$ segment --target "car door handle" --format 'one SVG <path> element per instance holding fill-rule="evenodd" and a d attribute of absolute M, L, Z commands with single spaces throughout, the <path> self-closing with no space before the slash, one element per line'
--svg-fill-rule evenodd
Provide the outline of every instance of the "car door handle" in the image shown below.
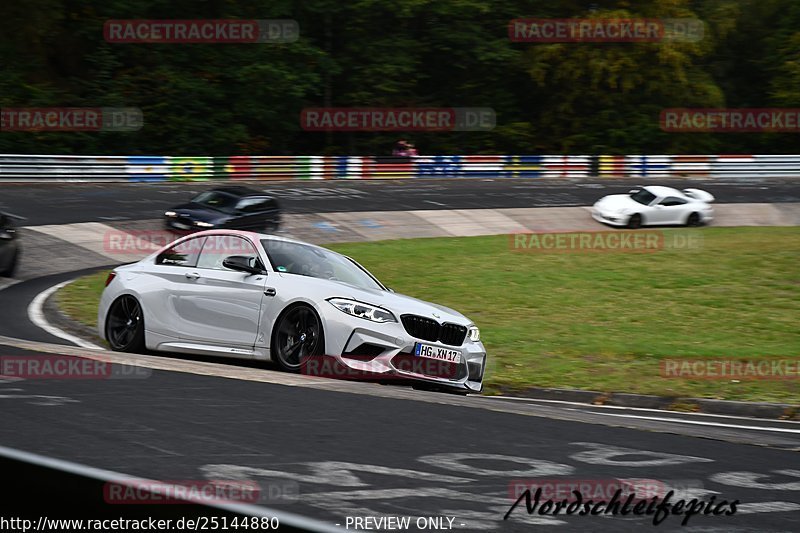
<path fill-rule="evenodd" d="M 186 278 L 191 280 L 195 280 L 199 278 L 200 278 L 200 276 L 197 272 L 189 273 L 188 272 L 184 274 Z"/>
<path fill-rule="evenodd" d="M 264 294 L 267 296 L 268 296 L 272 297 L 276 295 L 276 289 L 272 288 L 267 288 L 264 290 Z"/>

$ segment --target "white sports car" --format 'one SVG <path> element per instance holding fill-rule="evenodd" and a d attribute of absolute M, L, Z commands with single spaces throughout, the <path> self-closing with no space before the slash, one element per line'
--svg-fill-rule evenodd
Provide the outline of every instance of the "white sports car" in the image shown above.
<path fill-rule="evenodd" d="M 391 379 L 413 380 L 417 385 L 466 392 L 481 392 L 486 356 L 478 329 L 469 319 L 451 309 L 392 292 L 353 259 L 324 248 L 290 239 L 244 231 L 210 230 L 184 237 L 134 264 L 117 267 L 109 274 L 98 310 L 98 331 L 114 350 L 130 352 L 149 350 L 272 360 L 285 370 L 320 375 L 384 380 Z"/>
<path fill-rule="evenodd" d="M 619 194 L 606 196 L 597 201 L 592 208 L 592 216 L 596 221 L 615 226 L 625 226 L 634 229 L 644 225 L 679 225 L 696 226 L 709 223 L 713 220 L 713 208 L 709 204 L 714 201 L 714 197 L 706 191 L 690 188 L 680 190 L 662 186 L 644 186 L 631 190 L 626 194 Z"/>

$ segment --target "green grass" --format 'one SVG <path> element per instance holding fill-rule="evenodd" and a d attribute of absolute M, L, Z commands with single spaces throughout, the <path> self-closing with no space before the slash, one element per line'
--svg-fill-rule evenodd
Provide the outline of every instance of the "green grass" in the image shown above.
<path fill-rule="evenodd" d="M 800 403 L 800 380 L 749 381 L 668 379 L 660 377 L 659 362 L 665 358 L 798 358 L 800 347 L 800 228 L 701 228 L 702 247 L 692 250 L 669 250 L 645 254 L 619 253 L 522 253 L 509 250 L 509 236 L 403 240 L 335 245 L 331 247 L 354 257 L 396 291 L 453 307 L 479 324 L 490 359 L 487 388 L 491 392 L 503 387 L 520 389 L 529 386 L 580 388 L 600 391 Z M 70 284 L 58 295 L 64 311 L 92 325 L 104 272 Z"/>
<path fill-rule="evenodd" d="M 104 271 L 79 278 L 58 291 L 55 296 L 58 307 L 67 315 L 77 321 L 94 328 L 96 327 L 99 301 L 109 271 Z"/>

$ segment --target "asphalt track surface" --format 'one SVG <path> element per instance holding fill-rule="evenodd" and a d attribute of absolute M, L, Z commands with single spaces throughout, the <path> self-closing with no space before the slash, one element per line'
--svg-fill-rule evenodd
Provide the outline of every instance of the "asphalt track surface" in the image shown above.
<path fill-rule="evenodd" d="M 589 482 L 594 488 L 621 479 L 651 479 L 646 486 L 678 489 L 675 499 L 740 500 L 735 516 L 693 516 L 684 528 L 680 516 L 668 516 L 658 531 L 800 531 L 800 423 L 608 408 L 547 402 L 452 396 L 365 383 L 333 382 L 312 386 L 295 384 L 289 375 L 274 372 L 269 365 L 182 356 L 161 358 L 191 370 L 150 370 L 146 375 L 124 379 L 0 379 L 0 445 L 158 481 L 248 478 L 261 485 L 259 504 L 345 526 L 347 517 L 421 516 L 453 518 L 453 531 L 526 531 L 548 528 L 554 530 L 628 531 L 653 527 L 652 516 L 527 516 L 523 505 L 503 520 L 513 501 L 509 489 L 513 481 Z M 588 205 L 604 194 L 624 191 L 638 181 L 559 183 L 524 180 L 386 181 L 382 182 L 253 183 L 281 198 L 286 212 L 300 213 L 375 210 Z M 0 206 L 29 219 L 23 225 L 146 219 L 213 184 L 61 184 L 3 185 Z M 84 272 L 73 272 L 20 282 L 0 292 L 0 335 L 66 345 L 28 322 L 26 304 L 42 290 Z M 800 202 L 800 187 L 791 182 L 711 183 L 682 181 L 671 185 L 709 189 L 722 202 Z M 42 355 L 0 342 L 1 356 Z"/>
<path fill-rule="evenodd" d="M 59 283 L 89 274 L 103 268 L 99 267 L 41 277 L 14 284 L 0 291 L 0 310 L 2 310 L 2 320 L 0 320 L 0 336 L 4 336 L 42 342 L 71 345 L 69 342 L 54 336 L 32 323 L 28 316 L 28 305 L 41 292 Z"/>
<path fill-rule="evenodd" d="M 0 385 L 3 414 L 0 438 L 5 446 L 127 474 L 158 480 L 248 479 L 260 484 L 260 504 L 344 526 L 347 516 L 441 516 L 454 518 L 454 530 L 529 531 L 533 529 L 612 531 L 627 531 L 652 526 L 652 517 L 572 516 L 528 516 L 523 505 L 503 520 L 513 501 L 509 492 L 518 482 L 587 481 L 599 487 L 605 479 L 642 479 L 678 490 L 675 499 L 740 500 L 734 516 L 694 516 L 683 529 L 678 516 L 669 516 L 658 529 L 666 531 L 795 531 L 800 529 L 797 459 L 798 434 L 786 434 L 782 446 L 771 440 L 772 431 L 703 430 L 705 438 L 685 435 L 697 429 L 680 423 L 634 429 L 573 420 L 588 416 L 592 408 L 544 406 L 477 397 L 460 398 L 363 383 L 345 383 L 355 389 L 337 391 L 155 370 L 137 379 L 27 380 Z M 5 355 L 34 355 L 27 351 L 3 346 Z M 756 447 L 763 435 L 771 447 Z M 784 423 L 780 427 L 798 429 L 798 424 Z"/>
<path fill-rule="evenodd" d="M 357 180 L 274 182 L 251 182 L 246 185 L 278 197 L 285 213 L 310 213 L 447 209 L 554 207 L 591 205 L 603 195 L 623 193 L 645 181 L 641 179 L 590 179 L 572 180 L 456 178 L 452 179 Z M 169 208 L 187 201 L 200 191 L 220 185 L 222 182 L 180 183 L 32 183 L 4 184 L 0 181 L 0 209 L 28 218 L 22 225 L 62 224 L 84 222 L 107 222 L 158 218 Z M 707 190 L 714 194 L 718 203 L 761 203 L 800 202 L 800 179 L 727 180 L 649 180 L 647 182 L 679 188 L 694 187 Z"/>

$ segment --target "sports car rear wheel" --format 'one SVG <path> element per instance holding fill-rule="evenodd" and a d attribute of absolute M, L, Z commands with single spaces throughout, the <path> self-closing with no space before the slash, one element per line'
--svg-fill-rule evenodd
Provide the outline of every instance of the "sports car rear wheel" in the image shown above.
<path fill-rule="evenodd" d="M 641 215 L 637 213 L 630 216 L 628 223 L 628 228 L 632 229 L 636 229 L 640 228 L 642 223 L 642 219 Z"/>
<path fill-rule="evenodd" d="M 309 357 L 324 355 L 324 337 L 321 322 L 316 312 L 310 306 L 299 304 L 285 310 L 278 321 L 274 331 L 271 350 L 275 360 L 282 369 L 292 372 L 299 372 L 308 361 Z"/>
<path fill-rule="evenodd" d="M 689 215 L 689 216 L 687 220 L 687 224 L 686 225 L 690 227 L 695 227 L 700 226 L 700 217 L 698 213 L 694 212 Z"/>
<path fill-rule="evenodd" d="M 13 278 L 16 272 L 16 270 L 19 260 L 19 254 L 20 256 L 19 250 L 16 250 L 10 261 L 8 266 L 4 271 L 0 272 L 0 277 L 6 277 Z"/>
<path fill-rule="evenodd" d="M 107 316 L 106 325 L 106 337 L 112 349 L 116 351 L 142 353 L 145 349 L 144 322 L 142 308 L 138 301 L 133 296 L 123 295 L 112 304 Z"/>

